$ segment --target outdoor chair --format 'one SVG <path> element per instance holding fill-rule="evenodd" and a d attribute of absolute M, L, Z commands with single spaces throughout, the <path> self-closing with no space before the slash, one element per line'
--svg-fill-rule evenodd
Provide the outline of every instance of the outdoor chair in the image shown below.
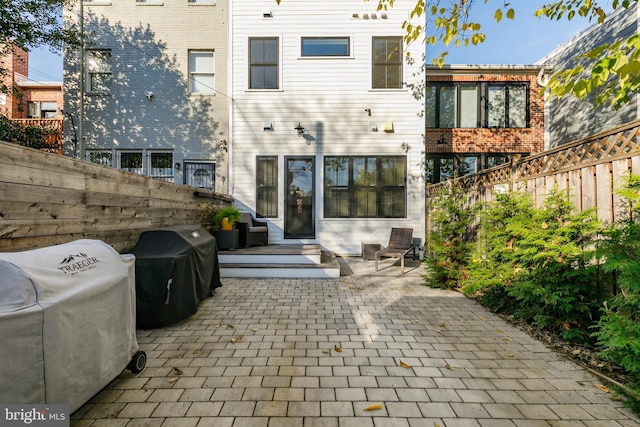
<path fill-rule="evenodd" d="M 376 252 L 375 255 L 375 268 L 378 272 L 378 263 L 381 258 L 392 258 L 401 260 L 401 271 L 404 275 L 404 259 L 406 254 L 414 249 L 412 238 L 413 228 L 392 228 L 388 246 Z"/>
<path fill-rule="evenodd" d="M 242 213 L 240 221 L 236 225 L 239 231 L 239 242 L 241 247 L 247 247 L 255 245 L 268 245 L 268 229 L 267 222 L 257 220 L 249 213 Z"/>

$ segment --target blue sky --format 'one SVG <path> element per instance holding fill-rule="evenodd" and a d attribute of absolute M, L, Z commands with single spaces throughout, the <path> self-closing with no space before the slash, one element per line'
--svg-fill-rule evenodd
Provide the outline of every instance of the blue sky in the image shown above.
<path fill-rule="evenodd" d="M 577 17 L 570 21 L 550 21 L 546 18 L 535 18 L 532 13 L 545 1 L 521 0 L 513 0 L 512 5 L 516 11 L 515 21 L 505 19 L 497 25 L 492 17 L 498 2 L 489 0 L 488 4 L 477 0 L 473 10 L 479 14 L 472 19 L 481 23 L 487 37 L 483 45 L 446 49 L 441 46 L 427 46 L 427 56 L 429 61 L 443 50 L 449 51 L 446 61 L 449 64 L 520 64 L 531 65 L 561 44 L 589 26 L 590 22 L 586 19 Z M 51 53 L 46 47 L 31 52 L 29 60 L 29 76 L 31 80 L 42 81 L 62 81 L 62 59 L 59 54 Z"/>

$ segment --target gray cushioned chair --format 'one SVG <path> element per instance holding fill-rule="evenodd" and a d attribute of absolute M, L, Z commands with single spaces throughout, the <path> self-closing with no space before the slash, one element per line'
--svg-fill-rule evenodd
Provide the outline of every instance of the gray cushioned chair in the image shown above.
<path fill-rule="evenodd" d="M 268 231 L 267 222 L 263 221 L 258 221 L 250 213 L 246 212 L 241 214 L 241 219 L 236 225 L 239 231 L 239 243 L 241 247 L 247 247 L 257 245 L 268 245 Z"/>

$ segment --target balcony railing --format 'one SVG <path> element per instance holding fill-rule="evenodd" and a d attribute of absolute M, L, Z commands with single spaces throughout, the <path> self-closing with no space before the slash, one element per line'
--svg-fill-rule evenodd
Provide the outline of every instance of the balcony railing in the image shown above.
<path fill-rule="evenodd" d="M 47 145 L 39 149 L 43 151 L 61 154 L 63 153 L 63 119 L 12 119 L 12 122 L 19 124 L 24 127 L 38 127 L 50 131 L 45 137 L 44 143 Z"/>

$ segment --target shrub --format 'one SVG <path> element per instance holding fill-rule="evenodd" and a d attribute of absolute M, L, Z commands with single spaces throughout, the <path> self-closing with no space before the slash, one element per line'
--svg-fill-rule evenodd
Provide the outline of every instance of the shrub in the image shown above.
<path fill-rule="evenodd" d="M 451 289 L 459 287 L 460 281 L 465 277 L 471 251 L 471 246 L 470 242 L 473 238 L 474 232 L 473 226 L 476 209 L 466 206 L 466 195 L 458 188 L 450 184 L 444 185 L 433 206 L 433 212 L 431 218 L 435 229 L 429 233 L 427 258 L 425 257 L 428 273 L 425 277 L 426 284 L 432 287 L 438 287 Z"/>

